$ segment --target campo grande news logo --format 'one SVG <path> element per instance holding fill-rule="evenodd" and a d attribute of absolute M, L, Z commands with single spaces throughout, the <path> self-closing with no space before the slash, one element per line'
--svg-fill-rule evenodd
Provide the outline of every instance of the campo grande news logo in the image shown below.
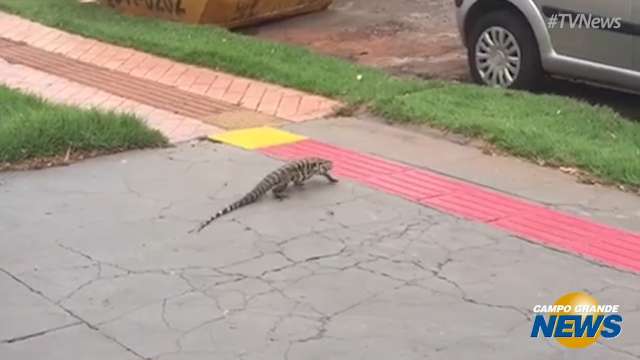
<path fill-rule="evenodd" d="M 589 347 L 594 344 L 601 338 L 612 339 L 620 335 L 622 328 L 623 317 L 619 314 L 619 305 L 600 305 L 594 297 L 584 292 L 572 292 L 561 297 L 552 305 L 537 305 L 532 309 L 535 315 L 531 335 L 532 339 L 541 336 L 545 338 L 554 338 L 563 346 L 576 349 Z"/>

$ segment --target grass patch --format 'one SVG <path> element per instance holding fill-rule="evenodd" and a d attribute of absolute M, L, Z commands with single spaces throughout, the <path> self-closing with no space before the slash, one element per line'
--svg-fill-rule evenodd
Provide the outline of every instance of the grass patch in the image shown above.
<path fill-rule="evenodd" d="M 161 133 L 148 128 L 134 116 L 102 112 L 94 110 L 82 110 L 66 106 L 50 104 L 36 97 L 28 95 L 0 86 L 0 148 L 0 163 L 14 164 L 41 158 L 50 158 L 64 155 L 69 151 L 76 153 L 109 153 L 127 150 L 163 146 L 168 142 Z"/>
<path fill-rule="evenodd" d="M 181 61 L 276 83 L 339 99 L 351 105 L 364 104 L 391 120 L 421 123 L 484 139 L 513 154 L 562 166 L 578 167 L 603 179 L 640 187 L 640 124 L 627 121 L 608 108 L 596 107 L 571 99 L 432 81 L 411 80 L 393 77 L 383 72 L 334 58 L 318 55 L 301 48 L 258 40 L 213 27 L 188 25 L 151 19 L 122 16 L 105 7 L 78 4 L 77 0 L 0 0 L 0 8 L 54 27 Z"/>

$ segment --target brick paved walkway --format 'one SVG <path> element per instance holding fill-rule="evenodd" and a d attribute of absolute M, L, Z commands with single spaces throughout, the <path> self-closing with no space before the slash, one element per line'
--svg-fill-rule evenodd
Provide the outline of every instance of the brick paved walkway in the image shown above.
<path fill-rule="evenodd" d="M 243 118 L 253 113 L 256 117 L 245 121 L 250 127 L 261 123 L 298 122 L 331 115 L 341 103 L 326 98 L 262 82 L 234 76 L 224 73 L 180 63 L 134 50 L 108 44 L 74 35 L 14 16 L 0 12 L 0 84 L 36 94 L 56 102 L 86 107 L 132 112 L 146 121 L 150 126 L 163 132 L 174 142 L 216 133 L 225 128 L 243 127 L 238 123 L 229 123 L 229 119 Z"/>

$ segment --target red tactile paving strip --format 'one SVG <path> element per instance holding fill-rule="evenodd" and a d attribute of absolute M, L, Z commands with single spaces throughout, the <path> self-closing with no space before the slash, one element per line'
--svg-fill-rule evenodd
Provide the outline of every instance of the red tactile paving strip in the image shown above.
<path fill-rule="evenodd" d="M 174 87 L 147 80 L 72 59 L 64 56 L 39 49 L 31 46 L 0 38 L 0 57 L 11 63 L 20 64 L 108 92 L 137 102 L 185 116 L 198 119 L 228 111 L 237 111 L 239 107 L 196 94 L 180 90 Z"/>
<path fill-rule="evenodd" d="M 435 173 L 329 145 L 312 140 L 305 140 L 295 143 L 262 149 L 261 152 L 269 156 L 285 160 L 296 159 L 309 156 L 317 156 L 333 160 L 336 175 L 365 184 L 371 187 L 463 218 L 488 224 L 529 240 L 551 247 L 578 254 L 614 267 L 640 272 L 640 235 L 613 228 L 549 209 L 542 206 Z"/>

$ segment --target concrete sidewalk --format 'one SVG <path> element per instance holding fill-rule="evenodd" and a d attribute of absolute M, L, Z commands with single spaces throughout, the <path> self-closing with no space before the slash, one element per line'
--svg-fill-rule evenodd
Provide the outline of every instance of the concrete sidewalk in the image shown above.
<path fill-rule="evenodd" d="M 636 335 L 640 329 L 638 276 L 603 267 L 574 256 L 553 251 L 480 224 L 476 224 L 345 181 L 333 186 L 318 178 L 283 202 L 269 198 L 229 215 L 196 236 L 186 232 L 207 216 L 241 195 L 278 163 L 256 153 L 208 143 L 166 150 L 135 152 L 86 161 L 69 167 L 30 172 L 1 174 L 0 241 L 0 292 L 0 358 L 13 360 L 122 359 L 192 360 L 203 359 L 553 359 L 638 359 L 640 351 Z M 532 305 L 551 303 L 564 293 L 582 290 L 590 291 L 600 302 L 620 304 L 625 315 L 622 336 L 580 351 L 561 348 L 553 341 L 530 338 Z"/>

